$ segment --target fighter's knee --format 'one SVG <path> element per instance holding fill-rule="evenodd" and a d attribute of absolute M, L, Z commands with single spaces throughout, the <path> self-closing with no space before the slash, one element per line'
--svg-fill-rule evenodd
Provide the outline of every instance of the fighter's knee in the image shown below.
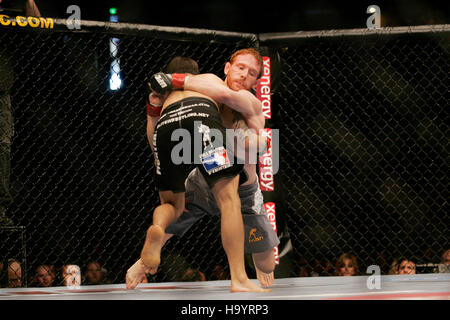
<path fill-rule="evenodd" d="M 255 254 L 253 254 L 253 260 L 255 264 L 256 268 L 257 268 L 261 271 L 268 274 L 273 272 L 274 271 L 276 266 L 274 256 L 272 251 L 268 252 L 261 253 Z"/>
<path fill-rule="evenodd" d="M 231 209 L 234 211 L 236 211 L 240 212 L 241 210 L 241 205 L 240 200 L 236 192 L 236 195 L 228 193 L 224 194 L 219 194 L 215 195 L 216 201 L 221 211 L 225 210 L 227 211 Z"/>
<path fill-rule="evenodd" d="M 257 268 L 261 271 L 267 274 L 274 272 L 275 268 L 275 264 L 274 262 L 270 262 L 264 261 L 266 262 L 261 262 L 257 263 Z"/>
<path fill-rule="evenodd" d="M 162 204 L 155 208 L 154 213 L 154 215 L 160 214 L 180 216 L 183 211 L 185 205 L 181 205 L 177 203 L 167 202 Z"/>

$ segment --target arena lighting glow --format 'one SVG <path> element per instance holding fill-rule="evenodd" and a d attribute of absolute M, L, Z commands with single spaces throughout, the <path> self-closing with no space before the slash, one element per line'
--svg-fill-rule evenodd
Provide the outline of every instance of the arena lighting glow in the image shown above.
<path fill-rule="evenodd" d="M 117 38 L 110 38 L 110 55 L 113 59 L 110 66 L 109 88 L 114 91 L 118 90 L 123 87 L 123 82 L 121 78 L 120 60 L 118 57 L 119 48 L 120 40 Z M 119 20 L 117 13 L 117 8 L 109 8 L 110 16 L 110 22 L 118 22 Z"/>

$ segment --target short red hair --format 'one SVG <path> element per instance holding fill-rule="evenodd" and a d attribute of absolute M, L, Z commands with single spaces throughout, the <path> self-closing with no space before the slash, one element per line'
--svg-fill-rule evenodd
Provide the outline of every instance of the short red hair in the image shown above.
<path fill-rule="evenodd" d="M 263 67 L 264 67 L 263 63 L 263 59 L 261 55 L 256 49 L 252 48 L 244 48 L 246 49 L 241 49 L 233 53 L 229 61 L 232 65 L 237 56 L 241 55 L 248 54 L 252 55 L 258 62 L 260 66 L 260 70 L 258 75 L 258 79 L 262 76 L 263 72 Z"/>

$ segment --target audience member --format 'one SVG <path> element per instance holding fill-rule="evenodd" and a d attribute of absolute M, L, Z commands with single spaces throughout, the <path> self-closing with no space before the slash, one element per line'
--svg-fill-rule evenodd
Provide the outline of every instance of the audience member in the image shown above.
<path fill-rule="evenodd" d="M 218 264 L 214 266 L 211 278 L 211 280 L 229 280 L 230 278 L 229 270 L 228 267 L 225 267 L 219 264 Z"/>
<path fill-rule="evenodd" d="M 206 281 L 206 277 L 205 277 L 204 273 L 203 273 L 197 269 L 188 268 L 182 277 L 182 281 L 190 282 L 205 281 Z"/>
<path fill-rule="evenodd" d="M 398 268 L 399 264 L 398 259 L 394 259 L 392 263 L 391 264 L 388 275 L 394 275 L 398 274 Z"/>
<path fill-rule="evenodd" d="M 332 263 L 332 262 L 327 259 L 325 259 L 324 264 L 324 268 L 322 274 L 322 276 L 333 276 L 335 272 L 335 268 Z"/>
<path fill-rule="evenodd" d="M 62 275 L 61 273 L 63 285 L 69 287 L 79 287 L 81 284 L 81 271 L 79 266 L 77 265 L 72 264 L 68 264 L 63 266 L 62 271 Z"/>
<path fill-rule="evenodd" d="M 312 270 L 310 272 L 310 276 L 312 277 L 316 277 L 320 276 L 323 269 L 321 264 L 319 260 L 317 259 L 316 258 L 312 264 Z"/>
<path fill-rule="evenodd" d="M 309 277 L 311 274 L 311 268 L 306 260 L 302 258 L 302 259 L 299 260 L 299 265 L 297 275 L 299 277 Z"/>
<path fill-rule="evenodd" d="M 343 253 L 338 259 L 336 263 L 335 274 L 338 276 L 352 276 L 359 275 L 359 268 L 357 258 L 352 254 L 347 253 Z"/>
<path fill-rule="evenodd" d="M 312 269 L 310 272 L 310 276 L 314 277 L 321 276 L 330 276 L 334 275 L 334 267 L 332 263 L 327 259 L 321 259 L 323 260 L 315 259 Z"/>
<path fill-rule="evenodd" d="M 56 277 L 56 274 L 54 265 L 45 264 L 41 265 L 40 265 L 36 268 L 34 277 L 32 282 L 32 286 L 45 287 L 49 287 L 54 286 L 55 281 Z"/>
<path fill-rule="evenodd" d="M 22 271 L 21 264 L 17 260 L 10 258 L 3 262 L 0 262 L 0 287 L 4 287 L 13 288 L 22 287 Z"/>
<path fill-rule="evenodd" d="M 390 267 L 388 261 L 387 263 L 388 259 L 386 257 L 386 252 L 387 251 L 383 250 L 377 253 L 376 265 L 380 267 L 380 270 L 381 274 L 387 274 L 389 273 L 389 269 Z"/>
<path fill-rule="evenodd" d="M 401 257 L 403 258 L 395 259 L 394 259 L 392 263 L 389 271 L 389 275 L 400 275 L 411 274 L 415 274 L 416 272 L 415 262 L 410 259 Z"/>
<path fill-rule="evenodd" d="M 348 253 L 342 253 L 336 262 L 335 267 L 327 260 L 321 261 L 315 260 L 313 269 L 304 258 L 299 261 L 297 276 L 301 277 L 337 275 L 338 276 L 355 276 L 360 274 L 359 270 L 358 261 L 355 255 Z M 79 265 L 68 264 L 63 266 L 61 276 L 63 285 L 70 287 L 84 285 L 95 285 L 111 283 L 107 280 L 106 273 L 106 269 L 97 261 L 90 261 L 87 265 L 82 278 Z M 20 262 L 11 258 L 4 261 L 0 261 L 0 287 L 6 287 L 11 288 L 22 287 L 22 270 Z M 51 287 L 57 285 L 55 267 L 51 264 L 42 264 L 35 269 L 35 273 L 29 283 L 29 287 Z M 409 275 L 416 274 L 416 264 L 413 259 L 403 257 L 398 259 L 394 259 L 387 274 L 392 275 Z M 181 277 L 181 281 L 187 281 L 191 282 L 200 281 L 207 281 L 205 274 L 197 269 L 188 267 Z M 227 268 L 219 264 L 215 265 L 211 274 L 211 280 L 229 280 L 230 276 Z M 450 273 L 450 249 L 443 252 L 439 266 L 439 273 Z M 144 278 L 141 283 L 149 283 L 148 278 Z"/>
<path fill-rule="evenodd" d="M 97 261 L 91 261 L 86 265 L 86 269 L 84 275 L 84 284 L 89 285 L 98 285 L 107 283 L 106 278 L 106 269 L 102 267 L 102 265 Z"/>
<path fill-rule="evenodd" d="M 439 274 L 440 273 L 450 273 L 450 249 L 448 249 L 442 254 L 441 258 L 441 262 L 438 267 Z"/>
<path fill-rule="evenodd" d="M 412 274 L 416 274 L 416 267 L 415 262 L 409 259 L 403 258 L 399 260 L 400 262 L 398 266 L 398 273 L 396 274 L 403 275 Z"/>

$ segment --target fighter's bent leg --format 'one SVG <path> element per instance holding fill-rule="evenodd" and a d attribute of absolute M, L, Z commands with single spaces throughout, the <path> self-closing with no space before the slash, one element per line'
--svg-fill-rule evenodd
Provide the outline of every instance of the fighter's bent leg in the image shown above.
<path fill-rule="evenodd" d="M 241 213 L 240 200 L 237 192 L 239 176 L 232 178 L 228 178 L 220 180 L 213 186 L 212 191 L 221 212 L 221 231 L 222 243 L 227 256 L 230 268 L 231 280 L 231 292 L 242 292 L 246 291 L 263 292 L 267 291 L 251 281 L 248 277 L 245 270 L 244 255 L 244 227 Z"/>

